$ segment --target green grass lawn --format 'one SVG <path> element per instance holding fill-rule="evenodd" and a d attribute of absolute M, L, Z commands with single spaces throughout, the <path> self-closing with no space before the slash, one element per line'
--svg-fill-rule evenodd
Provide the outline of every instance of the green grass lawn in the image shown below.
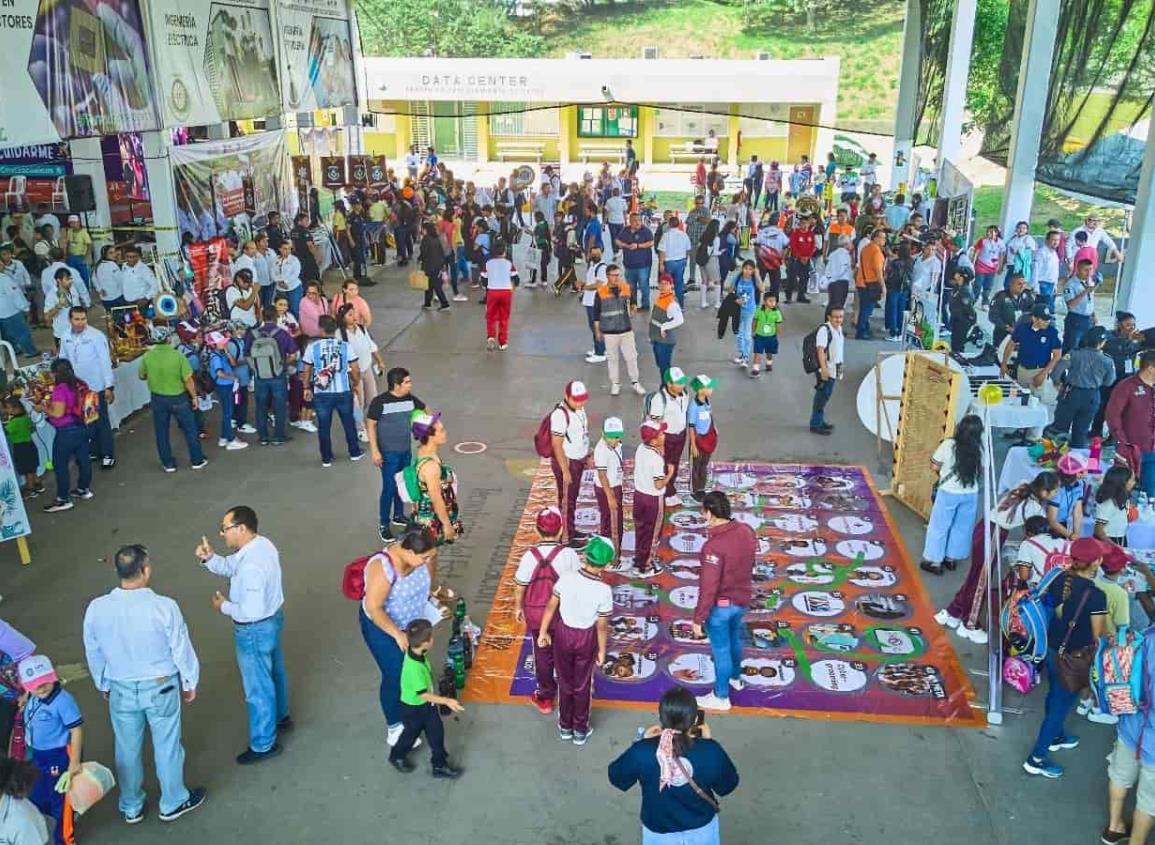
<path fill-rule="evenodd" d="M 1104 227 L 1117 236 L 1123 228 L 1123 214 L 1121 209 L 1091 205 L 1065 195 L 1054 189 L 1037 184 L 1030 222 L 1033 232 L 1042 233 L 1048 220 L 1054 218 L 1060 220 L 1065 231 L 1070 231 L 1082 225 L 1084 218 L 1092 209 L 1099 213 Z M 976 237 L 990 225 L 999 225 L 1000 210 L 1004 189 L 997 185 L 976 188 L 974 196 L 975 228 Z"/>
<path fill-rule="evenodd" d="M 595 6 L 561 22 L 545 21 L 542 33 L 546 40 L 545 56 L 560 57 L 572 50 L 585 50 L 600 58 L 640 58 L 643 46 L 658 46 L 664 59 L 702 55 L 707 58 L 752 59 L 756 51 L 767 51 L 775 60 L 834 55 L 841 56 L 841 72 L 838 96 L 838 118 L 842 121 L 877 123 L 887 131 L 891 131 L 897 92 L 905 4 L 899 0 L 867 0 L 847 16 L 821 15 L 814 34 L 807 34 L 804 24 L 767 14 L 764 20 L 748 30 L 743 28 L 740 8 L 705 0 L 674 0 L 634 5 Z M 789 91 L 767 92 L 767 99 L 789 99 Z"/>

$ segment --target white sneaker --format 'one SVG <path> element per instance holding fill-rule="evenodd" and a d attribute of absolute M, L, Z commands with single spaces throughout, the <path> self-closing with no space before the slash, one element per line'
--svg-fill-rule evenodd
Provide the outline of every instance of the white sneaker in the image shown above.
<path fill-rule="evenodd" d="M 311 421 L 305 420 L 307 421 L 302 421 L 299 427 L 300 429 L 310 433 L 317 433 L 318 430 L 315 424 Z"/>
<path fill-rule="evenodd" d="M 246 442 L 235 439 L 227 443 L 227 444 L 224 448 L 228 451 L 236 451 L 248 448 L 249 444 Z"/>
<path fill-rule="evenodd" d="M 1119 720 L 1117 715 L 1104 712 L 1096 708 L 1092 707 L 1085 717 L 1092 723 L 1110 725 L 1116 725 Z"/>
<path fill-rule="evenodd" d="M 1094 706 L 1094 703 L 1092 699 L 1081 699 L 1078 704 L 1076 709 L 1078 716 L 1086 716 L 1090 713 Z"/>
<path fill-rule="evenodd" d="M 610 390 L 610 396 L 616 396 L 620 394 L 621 390 L 620 384 L 612 384 Z"/>
<path fill-rule="evenodd" d="M 463 294 L 459 294 L 452 297 L 453 301 L 461 302 L 468 301 L 468 296 Z"/>
<path fill-rule="evenodd" d="M 733 363 L 737 365 L 742 365 L 744 362 L 746 360 L 739 356 L 733 359 Z"/>
<path fill-rule="evenodd" d="M 699 707 L 706 710 L 721 711 L 729 711 L 731 708 L 731 704 L 728 698 L 719 698 L 712 692 L 706 695 L 696 697 L 696 701 Z"/>
<path fill-rule="evenodd" d="M 224 448 L 228 445 L 230 441 L 224 438 L 218 438 L 218 447 Z"/>
<path fill-rule="evenodd" d="M 508 348 L 508 343 L 504 343 L 506 344 L 500 344 L 498 348 L 499 348 L 500 351 L 506 351 Z"/>
<path fill-rule="evenodd" d="M 363 442 L 367 442 L 368 438 L 366 431 L 362 429 L 358 429 L 358 440 Z"/>
<path fill-rule="evenodd" d="M 952 616 L 945 608 L 935 614 L 935 622 L 948 628 L 958 628 L 962 620 Z"/>
<path fill-rule="evenodd" d="M 304 421 L 302 420 L 295 421 L 290 421 L 289 425 L 296 428 L 300 429 L 303 427 Z"/>
<path fill-rule="evenodd" d="M 641 384 L 640 382 L 635 382 L 632 384 L 632 388 L 637 395 L 644 396 L 646 392 L 645 388 Z"/>
<path fill-rule="evenodd" d="M 607 360 L 607 356 L 603 355 L 593 355 L 591 354 L 585 358 L 586 363 L 595 364 L 604 362 Z"/>
<path fill-rule="evenodd" d="M 887 336 L 884 340 L 888 342 L 898 343 L 902 341 L 902 336 Z"/>
<path fill-rule="evenodd" d="M 682 502 L 681 498 L 677 495 L 665 497 L 665 507 L 677 507 L 681 506 Z"/>
<path fill-rule="evenodd" d="M 387 744 L 391 747 L 395 746 L 399 740 L 404 728 L 403 724 L 399 723 L 391 726 L 387 729 Z M 415 748 L 419 747 L 422 743 L 422 739 L 418 737 L 413 746 Z"/>
<path fill-rule="evenodd" d="M 985 630 L 977 628 L 970 628 L 963 625 L 961 625 L 955 628 L 955 633 L 962 638 L 970 641 L 976 644 L 983 645 L 988 642 L 988 635 Z"/>
<path fill-rule="evenodd" d="M 249 435 L 257 433 L 257 430 L 251 424 L 245 424 L 240 426 L 236 429 L 239 433 Z"/>
<path fill-rule="evenodd" d="M 745 690 L 746 686 L 746 682 L 741 678 L 733 679 L 733 678 L 729 680 L 729 684 L 731 688 L 737 691 Z"/>

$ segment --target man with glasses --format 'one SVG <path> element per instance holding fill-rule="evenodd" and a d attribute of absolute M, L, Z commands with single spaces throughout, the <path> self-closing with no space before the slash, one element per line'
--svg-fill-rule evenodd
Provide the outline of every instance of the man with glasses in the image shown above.
<path fill-rule="evenodd" d="M 294 727 L 289 715 L 287 681 L 281 639 L 284 601 L 279 553 L 270 540 L 258 534 L 257 516 L 252 508 L 238 505 L 226 513 L 220 526 L 220 533 L 232 554 L 226 557 L 218 555 L 205 536 L 195 550 L 196 556 L 209 572 L 230 578 L 228 598 L 218 591 L 211 597 L 214 609 L 233 620 L 235 650 L 248 710 L 249 747 L 235 758 L 239 765 L 251 765 L 279 755 L 283 749 L 277 740 L 279 734 Z"/>
<path fill-rule="evenodd" d="M 595 339 L 604 341 L 611 386 L 610 394 L 615 396 L 620 394 L 619 352 L 626 362 L 627 370 L 635 394 L 644 395 L 645 391 L 639 380 L 638 354 L 632 324 L 634 306 L 631 295 L 631 286 L 622 281 L 620 268 L 611 264 L 605 269 L 605 281 L 597 290 L 594 305 L 593 326 Z"/>
<path fill-rule="evenodd" d="M 640 308 L 647 311 L 650 306 L 650 278 L 653 259 L 654 236 L 650 230 L 641 224 L 640 215 L 632 213 L 629 218 L 629 225 L 618 234 L 615 246 L 622 251 L 622 263 L 624 267 L 626 280 L 632 290 L 633 304 L 637 308 L 639 296 L 641 301 Z"/>
<path fill-rule="evenodd" d="M 205 788 L 187 789 L 184 780 L 184 750 L 181 744 L 181 698 L 188 705 L 196 699 L 200 665 L 180 609 L 173 599 L 156 594 L 149 586 L 152 570 L 146 547 L 136 544 L 119 548 L 113 559 L 120 586 L 89 603 L 83 622 L 83 639 L 88 669 L 95 685 L 108 702 L 115 741 L 115 753 L 120 792 L 119 808 L 127 824 L 136 824 L 144 820 L 145 801 L 142 754 L 146 723 L 152 734 L 153 754 L 160 791 L 159 819 L 168 823 L 199 807 L 205 801 Z"/>

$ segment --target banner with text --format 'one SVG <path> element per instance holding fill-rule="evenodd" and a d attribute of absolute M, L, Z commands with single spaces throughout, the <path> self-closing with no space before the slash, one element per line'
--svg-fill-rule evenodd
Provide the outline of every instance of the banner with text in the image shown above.
<path fill-rule="evenodd" d="M 34 0 L 1 0 L 0 5 L 0 56 L 6 56 L 0 100 L 0 146 L 57 142 L 63 139 L 156 129 L 157 125 L 139 8 L 137 0 L 60 0 L 51 3 Z"/>
<path fill-rule="evenodd" d="M 275 49 L 269 11 L 269 0 L 153 0 L 147 8 L 150 38 L 157 72 L 161 118 L 165 126 L 199 125 L 267 117 L 280 111 Z"/>
<path fill-rule="evenodd" d="M 357 104 L 349 10 L 345 0 L 277 0 L 276 15 L 281 40 L 280 69 L 285 111 L 299 112 Z"/>

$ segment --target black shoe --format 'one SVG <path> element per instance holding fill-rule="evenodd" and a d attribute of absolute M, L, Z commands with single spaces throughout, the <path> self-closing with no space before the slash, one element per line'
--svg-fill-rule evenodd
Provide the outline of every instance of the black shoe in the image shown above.
<path fill-rule="evenodd" d="M 943 565 L 947 570 L 952 571 L 956 570 L 959 562 L 957 560 L 949 558 L 944 558 Z"/>
<path fill-rule="evenodd" d="M 145 809 L 143 806 L 137 813 L 133 814 L 124 813 L 123 816 L 125 823 L 129 825 L 133 825 L 138 824 L 144 820 L 145 816 Z"/>
<path fill-rule="evenodd" d="M 803 304 L 809 304 L 813 301 L 808 298 L 799 297 L 797 300 L 798 303 Z"/>
<path fill-rule="evenodd" d="M 161 813 L 157 816 L 161 822 L 171 822 L 188 813 L 196 809 L 204 803 L 207 793 L 206 789 L 202 787 L 190 790 L 188 799 L 182 804 L 170 813 Z M 125 821 L 129 821 L 127 817 Z"/>
<path fill-rule="evenodd" d="M 382 543 L 386 543 L 391 542 L 394 538 L 388 526 L 383 525 L 379 525 L 378 530 L 379 537 Z"/>
<path fill-rule="evenodd" d="M 919 565 L 922 570 L 935 575 L 943 575 L 943 563 L 937 563 L 925 560 L 922 560 Z"/>
<path fill-rule="evenodd" d="M 366 277 L 359 281 L 359 286 L 366 287 L 371 287 L 377 285 L 377 282 L 367 277 Z"/>
<path fill-rule="evenodd" d="M 393 526 L 398 527 L 403 529 L 407 528 L 409 523 L 407 519 L 403 518 L 399 519 L 397 518 L 393 518 L 390 523 L 392 527 Z"/>
<path fill-rule="evenodd" d="M 829 427 L 811 427 L 810 429 L 811 433 L 827 436 L 833 433 Z"/>
<path fill-rule="evenodd" d="M 389 761 L 390 765 L 397 771 L 404 774 L 412 773 L 415 769 L 414 765 L 404 758 L 395 759 L 390 756 Z"/>
<path fill-rule="evenodd" d="M 461 770 L 452 766 L 447 763 L 446 765 L 432 768 L 432 775 L 434 778 L 447 779 L 457 779 L 462 774 Z"/>
<path fill-rule="evenodd" d="M 292 731 L 295 726 L 291 716 L 286 716 L 279 720 L 276 725 L 276 731 L 279 733 Z"/>
<path fill-rule="evenodd" d="M 263 752 L 258 752 L 251 749 L 247 749 L 236 757 L 236 762 L 240 765 L 252 765 L 278 756 L 282 753 L 282 749 L 280 745 L 275 743 L 271 748 Z"/>

